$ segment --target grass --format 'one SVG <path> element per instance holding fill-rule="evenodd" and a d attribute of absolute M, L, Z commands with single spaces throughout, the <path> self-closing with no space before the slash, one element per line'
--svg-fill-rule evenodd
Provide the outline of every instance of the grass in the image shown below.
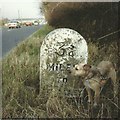
<path fill-rule="evenodd" d="M 12 115 L 14 117 L 18 117 L 14 115 L 15 114 L 17 114 L 16 109 L 17 108 L 19 107 L 21 109 L 26 106 L 26 103 L 28 102 L 32 102 L 35 100 L 33 99 L 35 96 L 37 88 L 38 90 L 39 78 L 39 59 L 40 47 L 43 40 L 46 34 L 50 32 L 50 31 L 54 29 L 48 26 L 46 26 L 37 32 L 30 38 L 21 43 L 15 48 L 9 52 L 7 56 L 3 59 L 2 63 L 3 69 L 2 67 L 3 75 L 3 117 L 7 117 L 10 116 L 10 110 L 13 114 Z M 26 101 L 28 96 L 32 98 L 27 101 Z M 33 93 L 33 96 L 31 96 L 31 93 Z M 20 115 L 21 117 L 25 115 Z M 23 106 L 19 105 L 22 104 Z M 14 109 L 15 113 L 13 111 Z M 14 103 L 14 107 L 13 105 Z M 26 117 L 28 117 L 27 115 Z"/>
<path fill-rule="evenodd" d="M 51 90 L 49 96 L 45 94 L 47 90 L 43 90 L 41 95 L 39 95 L 39 59 L 40 47 L 44 38 L 48 33 L 54 29 L 54 28 L 51 27 L 47 25 L 40 30 L 38 31 L 31 37 L 21 43 L 15 48 L 8 53 L 2 61 L 2 70 L 3 82 L 2 86 L 3 96 L 2 100 L 3 104 L 2 109 L 3 107 L 3 118 L 36 118 L 40 117 L 41 118 L 45 118 L 49 117 L 50 118 L 54 117 L 61 118 L 88 118 L 92 116 L 92 112 L 90 111 L 89 110 L 89 106 L 84 106 L 84 105 L 80 103 L 80 101 L 79 97 L 77 98 L 67 98 L 64 96 L 59 96 L 60 93 L 59 93 L 58 89 L 53 86 L 52 91 Z M 109 60 L 114 62 L 118 62 L 116 60 L 116 54 L 111 54 L 117 52 L 115 48 L 117 46 L 115 42 L 106 46 L 102 46 L 102 47 L 97 43 L 90 42 L 88 43 L 89 53 L 89 57 L 88 62 L 91 64 L 96 64 L 100 61 L 104 59 L 105 60 Z M 107 97 L 106 101 L 108 102 L 106 104 L 104 98 L 103 100 L 102 98 L 103 102 L 100 107 L 96 113 L 96 117 L 100 118 L 103 117 L 111 118 L 114 116 L 114 112 L 113 108 L 117 108 L 114 104 L 110 103 L 113 102 L 109 92 L 109 94 L 105 97 Z M 112 92 L 111 89 L 110 92 Z"/>

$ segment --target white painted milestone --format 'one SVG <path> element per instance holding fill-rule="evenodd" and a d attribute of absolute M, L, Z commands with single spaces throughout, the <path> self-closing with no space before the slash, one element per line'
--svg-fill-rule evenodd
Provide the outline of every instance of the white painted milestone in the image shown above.
<path fill-rule="evenodd" d="M 53 86 L 52 86 L 54 82 L 55 86 L 59 85 L 60 82 L 68 82 L 72 80 L 69 80 L 67 72 L 68 71 L 70 67 L 74 66 L 75 64 L 82 63 L 87 63 L 88 55 L 88 49 L 87 44 L 84 38 L 77 32 L 71 29 L 65 28 L 58 28 L 60 29 L 56 29 L 49 33 L 45 38 L 40 49 L 40 88 L 43 89 L 47 88 L 51 90 Z"/>

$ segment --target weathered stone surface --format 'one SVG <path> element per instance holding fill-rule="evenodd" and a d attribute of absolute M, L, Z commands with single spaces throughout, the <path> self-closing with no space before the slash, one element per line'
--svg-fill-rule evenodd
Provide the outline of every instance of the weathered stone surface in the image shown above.
<path fill-rule="evenodd" d="M 59 28 L 61 29 L 57 29 L 48 34 L 42 44 L 40 52 L 40 88 L 43 89 L 47 89 L 52 90 L 53 88 L 53 84 L 54 82 L 54 86 L 61 87 L 61 83 L 63 85 L 64 83 L 70 84 L 64 89 L 67 89 L 71 87 L 73 87 L 73 80 L 70 80 L 70 79 L 67 73 L 68 73 L 69 68 L 80 62 L 87 63 L 88 53 L 87 48 L 87 44 L 84 38 L 77 32 L 71 29 L 63 28 Z"/>

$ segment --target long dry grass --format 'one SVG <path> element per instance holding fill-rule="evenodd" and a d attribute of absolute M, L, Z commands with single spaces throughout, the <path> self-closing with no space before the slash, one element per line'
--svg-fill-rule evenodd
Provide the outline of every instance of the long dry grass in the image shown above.
<path fill-rule="evenodd" d="M 116 112 L 120 109 L 118 106 L 114 101 L 113 96 L 113 90 L 109 87 L 108 86 L 106 91 L 104 90 L 102 95 L 101 96 L 101 101 L 99 106 L 97 109 L 93 109 L 92 106 L 88 105 L 87 101 L 87 97 L 85 93 L 84 97 L 84 101 L 82 104 L 79 92 L 77 97 L 71 96 L 67 96 L 61 95 L 60 91 L 53 84 L 51 92 L 46 88 L 44 91 L 43 89 L 40 95 L 39 92 L 39 52 L 41 44 L 44 39 L 44 38 L 53 28 L 46 26 L 40 30 L 32 37 L 28 39 L 21 43 L 15 48 L 2 60 L 2 64 L 3 68 L 2 70 L 3 82 L 2 86 L 3 96 L 2 100 L 3 104 L 2 108 L 3 108 L 2 114 L 4 119 L 5 118 L 89 118 L 93 117 L 98 118 L 111 118 L 118 117 Z M 109 60 L 113 62 L 116 62 L 116 49 L 115 49 L 117 45 L 115 41 L 111 44 L 104 46 L 102 46 L 98 43 L 89 42 L 88 44 L 89 50 L 89 58 L 88 63 L 96 65 L 99 61 L 104 60 Z M 50 93 L 51 94 L 46 94 L 46 91 L 49 91 Z M 74 90 L 73 94 L 77 94 L 75 90 Z"/>

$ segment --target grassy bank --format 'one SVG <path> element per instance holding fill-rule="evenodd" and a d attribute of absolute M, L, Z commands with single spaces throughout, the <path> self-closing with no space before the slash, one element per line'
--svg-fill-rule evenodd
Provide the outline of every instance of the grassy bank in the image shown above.
<path fill-rule="evenodd" d="M 24 117 L 30 117 L 30 114 L 27 116 L 27 113 L 22 113 L 23 111 L 26 112 L 29 106 L 29 101 L 32 105 L 33 106 L 35 102 L 35 94 L 36 94 L 39 82 L 39 59 L 40 47 L 42 42 L 44 38 L 53 28 L 49 27 L 50 26 L 45 26 L 45 27 L 35 33 L 33 36 L 19 44 L 18 45 L 17 47 L 11 50 L 3 60 L 2 62 L 3 68 L 2 67 L 3 75 L 3 117 L 11 117 L 9 116 L 17 117 L 21 117 L 26 116 Z M 21 113 L 17 113 L 18 112 L 19 112 Z"/>
<path fill-rule="evenodd" d="M 33 35 L 33 36 L 19 44 L 17 47 L 10 51 L 10 53 L 4 58 L 2 62 L 3 66 L 2 75 L 3 73 L 3 87 L 2 85 L 3 91 L 3 118 L 11 118 L 9 117 L 16 118 L 35 118 L 39 117 L 43 118 L 50 117 L 71 117 L 88 118 L 91 116 L 91 112 L 80 103 L 79 99 L 75 98 L 70 99 L 63 96 L 63 97 L 58 96 L 58 90 L 57 90 L 53 88 L 53 90 L 49 96 L 45 95 L 43 90 L 43 95 L 42 93 L 40 97 L 38 94 L 39 90 L 39 62 L 40 60 L 39 55 L 40 51 L 40 47 L 45 36 L 52 30 L 54 29 L 49 26 L 45 26 L 40 30 Z M 116 42 L 102 46 L 101 46 L 97 43 L 90 42 L 88 43 L 89 51 L 89 63 L 92 64 L 96 64 L 100 61 L 104 59 L 105 60 L 109 60 L 115 62 L 116 62 L 116 55 L 118 54 L 111 54 L 114 53 L 112 52 L 117 53 L 116 49 L 115 49 L 117 45 Z M 113 113 L 113 108 L 115 108 L 114 104 L 111 103 L 112 100 L 106 99 L 107 102 L 103 101 L 104 105 L 105 106 L 100 107 L 96 116 L 99 118 L 102 117 L 113 117 L 114 111 Z M 101 113 L 106 110 L 105 115 Z M 105 97 L 110 97 L 109 94 Z M 108 92 L 112 92 L 111 90 Z"/>

